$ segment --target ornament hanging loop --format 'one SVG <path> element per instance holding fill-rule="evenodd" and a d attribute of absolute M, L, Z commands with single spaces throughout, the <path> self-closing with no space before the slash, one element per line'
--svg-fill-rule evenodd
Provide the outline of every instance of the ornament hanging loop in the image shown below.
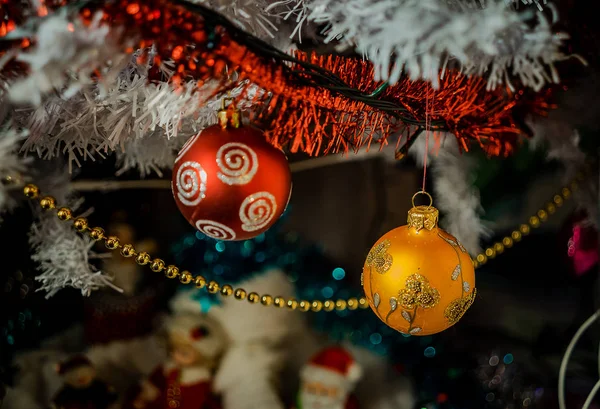
<path fill-rule="evenodd" d="M 239 128 L 241 125 L 241 111 L 236 107 L 234 98 L 228 96 L 221 99 L 221 108 L 218 112 L 218 122 L 222 129 L 231 128 Z M 226 101 L 230 101 L 230 105 L 226 106 Z"/>
<path fill-rule="evenodd" d="M 431 208 L 433 203 L 433 201 L 432 196 L 427 192 L 422 190 L 417 192 L 413 195 L 411 200 L 413 208 L 416 207 L 415 204 L 415 198 L 420 195 L 424 195 L 428 197 L 429 199 L 429 204 L 427 207 L 427 209 Z"/>

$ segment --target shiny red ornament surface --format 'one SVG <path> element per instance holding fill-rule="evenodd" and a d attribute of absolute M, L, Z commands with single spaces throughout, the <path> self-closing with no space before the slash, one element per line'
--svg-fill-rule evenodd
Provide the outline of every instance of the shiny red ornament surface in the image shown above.
<path fill-rule="evenodd" d="M 220 125 L 215 125 L 205 129 L 186 143 L 179 154 L 174 164 L 172 180 L 172 190 L 174 198 L 180 211 L 191 224 L 207 236 L 221 240 L 245 240 L 257 236 L 273 225 L 286 209 L 291 193 L 291 175 L 288 162 L 283 152 L 269 144 L 260 130 L 249 126 L 222 129 Z"/>

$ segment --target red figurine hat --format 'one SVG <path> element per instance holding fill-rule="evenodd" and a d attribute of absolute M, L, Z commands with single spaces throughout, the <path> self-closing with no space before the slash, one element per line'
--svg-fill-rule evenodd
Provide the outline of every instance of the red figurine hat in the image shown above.
<path fill-rule="evenodd" d="M 321 382 L 329 385 L 334 384 L 342 387 L 349 391 L 362 376 L 362 371 L 359 365 L 355 361 L 351 354 L 345 348 L 335 346 L 329 347 L 321 351 L 310 360 L 301 371 L 301 376 L 303 380 L 315 382 Z"/>

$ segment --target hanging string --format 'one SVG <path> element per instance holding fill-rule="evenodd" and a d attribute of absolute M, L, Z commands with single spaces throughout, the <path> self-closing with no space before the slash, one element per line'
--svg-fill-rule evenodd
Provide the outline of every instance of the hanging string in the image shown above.
<path fill-rule="evenodd" d="M 422 192 L 426 192 L 426 178 L 427 168 L 428 148 L 429 136 L 431 125 L 431 118 L 429 114 L 430 112 L 429 86 L 426 91 L 426 95 L 425 118 L 425 147 L 423 163 L 423 173 L 422 188 Z M 430 106 L 433 107 L 433 101 Z"/>

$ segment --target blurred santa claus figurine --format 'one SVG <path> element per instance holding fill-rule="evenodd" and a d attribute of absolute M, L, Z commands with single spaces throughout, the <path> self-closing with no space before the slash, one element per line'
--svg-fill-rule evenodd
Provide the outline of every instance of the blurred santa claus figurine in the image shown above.
<path fill-rule="evenodd" d="M 168 343 L 170 348 L 169 359 L 165 364 L 157 368 L 148 379 L 142 383 L 133 398 L 123 407 L 139 409 L 216 409 L 220 408 L 219 398 L 212 391 L 212 380 L 214 371 L 227 344 L 227 339 L 225 333 L 218 323 L 202 314 L 178 314 L 169 319 L 167 326 Z"/>
<path fill-rule="evenodd" d="M 358 404 L 352 392 L 356 384 L 362 375 L 362 371 L 352 356 L 346 349 L 336 346 L 325 348 L 310 360 L 303 368 L 300 375 L 301 380 L 300 389 L 297 399 L 297 409 L 358 409 Z"/>

